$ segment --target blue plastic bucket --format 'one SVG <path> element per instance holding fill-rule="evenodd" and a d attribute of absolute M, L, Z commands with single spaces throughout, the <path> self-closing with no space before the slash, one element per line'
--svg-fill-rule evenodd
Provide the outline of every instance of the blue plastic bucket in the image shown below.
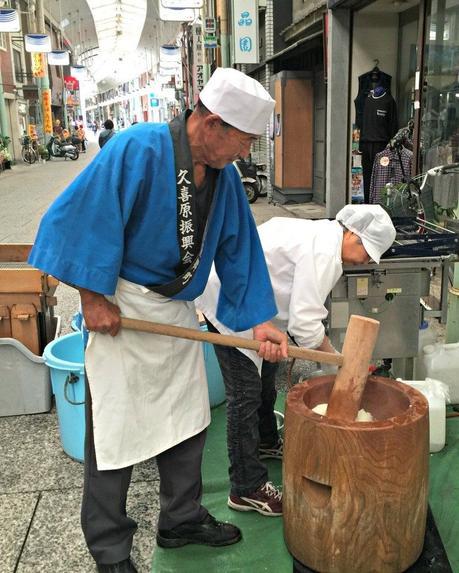
<path fill-rule="evenodd" d="M 80 462 L 84 460 L 85 414 L 84 402 L 85 398 L 84 353 L 83 343 L 81 332 L 76 332 L 64 336 L 53 341 L 46 346 L 43 355 L 45 362 L 50 369 L 52 388 L 55 395 L 61 443 L 65 453 L 75 460 Z"/>
<path fill-rule="evenodd" d="M 55 395 L 61 441 L 64 450 L 72 459 L 82 462 L 84 458 L 85 416 L 84 404 L 85 394 L 84 353 L 83 341 L 80 330 L 57 339 L 47 345 L 43 355 L 45 362 L 50 369 L 52 388 Z M 216 355 L 212 344 L 203 343 L 203 348 L 208 384 L 210 407 L 216 407 L 225 401 L 225 389 L 223 379 Z M 207 326 L 203 325 L 200 330 L 207 331 Z"/>
<path fill-rule="evenodd" d="M 203 341 L 203 348 L 205 363 L 207 377 L 210 406 L 215 407 L 221 404 L 225 401 L 225 388 L 223 378 L 213 345 Z M 207 332 L 207 327 L 205 324 L 201 326 L 201 330 Z"/>

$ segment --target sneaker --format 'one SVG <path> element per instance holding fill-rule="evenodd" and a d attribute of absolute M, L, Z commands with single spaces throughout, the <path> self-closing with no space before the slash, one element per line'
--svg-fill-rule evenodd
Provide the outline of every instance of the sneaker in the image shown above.
<path fill-rule="evenodd" d="M 258 488 L 256 491 L 249 495 L 240 497 L 232 494 L 228 497 L 228 506 L 232 509 L 239 511 L 255 511 L 266 516 L 282 516 L 282 492 L 278 489 L 270 482 L 268 481 Z"/>
<path fill-rule="evenodd" d="M 273 459 L 282 460 L 283 454 L 283 441 L 280 437 L 277 444 L 271 447 L 266 447 L 260 446 L 259 451 L 259 459 L 269 459 L 269 458 Z"/>
<path fill-rule="evenodd" d="M 185 523 L 168 530 L 159 530 L 156 537 L 157 543 L 160 547 L 167 548 L 174 548 L 181 547 L 188 544 L 198 544 L 216 547 L 230 545 L 236 543 L 242 539 L 241 531 L 234 525 L 217 521 L 214 517 L 208 514 L 202 522 L 198 523 Z"/>

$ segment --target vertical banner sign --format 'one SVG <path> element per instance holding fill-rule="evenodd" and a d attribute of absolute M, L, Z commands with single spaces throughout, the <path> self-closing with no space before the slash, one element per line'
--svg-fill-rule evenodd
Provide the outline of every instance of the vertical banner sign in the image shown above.
<path fill-rule="evenodd" d="M 176 67 L 175 74 L 175 87 L 178 91 L 183 89 L 183 75 L 182 64 L 181 62 L 177 68 Z"/>
<path fill-rule="evenodd" d="M 52 135 L 53 133 L 52 115 L 51 106 L 51 89 L 47 89 L 42 91 L 42 97 L 43 119 L 43 129 L 45 135 Z"/>
<path fill-rule="evenodd" d="M 44 53 L 36 52 L 32 53 L 31 52 L 32 68 L 32 73 L 33 77 L 37 78 L 41 78 L 45 77 L 45 57 Z"/>
<path fill-rule="evenodd" d="M 193 86 L 194 100 L 197 101 L 197 97 L 204 86 L 204 52 L 203 43 L 202 24 L 193 24 Z"/>
<path fill-rule="evenodd" d="M 233 0 L 233 12 L 234 48 L 234 62 L 242 64 L 259 63 L 258 21 L 258 4 L 257 0 Z"/>
<path fill-rule="evenodd" d="M 216 26 L 216 22 L 215 18 L 204 18 L 204 47 L 210 49 L 218 48 L 217 47 Z"/>

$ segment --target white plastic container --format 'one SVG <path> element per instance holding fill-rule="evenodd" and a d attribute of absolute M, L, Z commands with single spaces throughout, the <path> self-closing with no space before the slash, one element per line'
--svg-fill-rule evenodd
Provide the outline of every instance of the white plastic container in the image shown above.
<path fill-rule="evenodd" d="M 411 386 L 421 392 L 427 398 L 429 405 L 429 421 L 430 451 L 432 453 L 439 452 L 445 446 L 446 432 L 446 403 L 448 400 L 448 390 L 445 384 L 437 380 L 427 378 L 426 380 L 418 381 L 410 381 L 400 380 L 401 382 Z"/>
<path fill-rule="evenodd" d="M 0 417 L 48 412 L 51 408 L 51 388 L 49 370 L 42 356 L 35 355 L 19 341 L 12 338 L 0 338 Z M 54 318 L 56 325 L 55 339 L 59 336 L 61 328 L 61 320 L 59 316 Z"/>
<path fill-rule="evenodd" d="M 423 360 L 427 376 L 441 381 L 448 385 L 451 403 L 455 404 L 459 403 L 459 343 L 445 344 L 438 343 L 424 347 L 423 352 Z"/>
<path fill-rule="evenodd" d="M 424 380 L 428 376 L 423 359 L 423 348 L 429 345 L 434 345 L 437 341 L 437 336 L 433 328 L 431 327 L 429 322 L 424 320 L 419 327 L 418 350 L 418 356 L 414 360 L 414 378 L 417 380 Z"/>

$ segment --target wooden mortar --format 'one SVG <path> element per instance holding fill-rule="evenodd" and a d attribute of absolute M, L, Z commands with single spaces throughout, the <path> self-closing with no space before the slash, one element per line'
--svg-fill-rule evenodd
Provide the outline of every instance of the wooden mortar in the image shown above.
<path fill-rule="evenodd" d="M 371 422 L 355 422 L 318 415 L 311 410 L 318 404 L 330 401 L 335 376 L 322 376 L 299 384 L 290 391 L 286 405 L 283 467 L 284 485 L 283 507 L 285 540 L 292 555 L 307 567 L 322 573 L 400 573 L 416 561 L 422 551 L 427 513 L 429 440 L 428 435 L 428 403 L 421 393 L 408 386 L 385 378 L 370 377 L 362 393 L 361 406 L 373 415 L 375 420 Z"/>

